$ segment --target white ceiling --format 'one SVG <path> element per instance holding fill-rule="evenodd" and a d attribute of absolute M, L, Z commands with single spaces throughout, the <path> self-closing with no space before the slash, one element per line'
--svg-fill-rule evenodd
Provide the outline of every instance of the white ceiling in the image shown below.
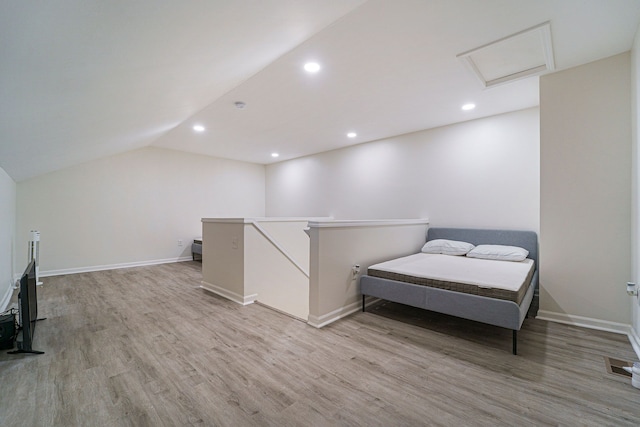
<path fill-rule="evenodd" d="M 276 161 L 270 154 L 279 151 L 279 161 L 396 135 L 539 105 L 537 76 L 486 89 L 456 55 L 545 22 L 550 21 L 556 69 L 561 70 L 630 50 L 640 19 L 640 0 L 246 0 L 116 1 L 58 0 L 54 1 L 8 1 L 0 3 L 0 166 L 17 181 L 90 160 L 150 145 L 264 164 Z M 312 59 L 323 65 L 321 71 L 312 75 L 302 70 L 303 63 Z M 459 107 L 469 101 L 477 104 L 475 111 L 463 112 Z M 191 127 L 199 122 L 207 131 L 196 134 Z M 246 102 L 246 109 L 236 109 L 235 101 Z M 359 133 L 353 140 L 346 137 L 348 130 Z"/>

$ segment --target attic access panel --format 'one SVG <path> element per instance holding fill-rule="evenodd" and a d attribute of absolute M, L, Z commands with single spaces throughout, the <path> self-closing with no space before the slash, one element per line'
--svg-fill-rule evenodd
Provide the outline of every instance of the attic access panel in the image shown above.
<path fill-rule="evenodd" d="M 490 87 L 526 77 L 541 74 L 555 69 L 551 37 L 550 23 L 546 22 L 537 26 L 474 49 L 461 54 L 457 55 L 470 68 L 485 87 Z"/>

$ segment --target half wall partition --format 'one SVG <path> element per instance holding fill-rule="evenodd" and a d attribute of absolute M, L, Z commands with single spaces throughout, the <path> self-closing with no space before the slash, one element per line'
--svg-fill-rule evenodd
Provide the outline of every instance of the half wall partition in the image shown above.
<path fill-rule="evenodd" d="M 358 281 L 360 274 L 365 272 L 369 265 L 392 258 L 418 252 L 425 241 L 428 223 L 427 219 L 346 221 L 327 218 L 203 218 L 203 277 L 202 288 L 243 305 L 257 302 L 304 321 L 315 327 L 322 327 L 360 309 L 361 303 Z"/>

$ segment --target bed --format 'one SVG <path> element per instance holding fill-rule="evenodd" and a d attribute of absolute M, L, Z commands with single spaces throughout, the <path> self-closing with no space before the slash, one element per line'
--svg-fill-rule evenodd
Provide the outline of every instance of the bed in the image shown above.
<path fill-rule="evenodd" d="M 363 300 L 362 310 L 365 311 L 365 298 L 369 296 L 484 323 L 512 330 L 512 353 L 517 355 L 517 333 L 527 315 L 535 317 L 538 305 L 538 248 L 537 233 L 530 231 L 447 228 L 434 228 L 428 229 L 427 242 L 442 239 L 466 242 L 476 245 L 504 245 L 520 247 L 528 250 L 527 261 L 532 266 L 523 285 L 517 289 L 506 293 L 499 290 L 495 292 L 487 286 L 479 286 L 463 289 L 457 284 L 448 284 L 446 280 L 437 279 L 421 281 L 393 271 L 382 274 L 375 270 L 376 275 L 386 277 L 377 277 L 371 274 L 363 275 L 359 281 Z M 463 263 L 465 257 L 452 257 Z M 509 261 L 493 261 L 500 263 L 509 263 Z"/>

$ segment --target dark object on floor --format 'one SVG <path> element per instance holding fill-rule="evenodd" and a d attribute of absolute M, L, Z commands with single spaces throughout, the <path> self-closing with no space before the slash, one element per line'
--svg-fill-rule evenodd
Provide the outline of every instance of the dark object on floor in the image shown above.
<path fill-rule="evenodd" d="M 15 344 L 16 327 L 15 326 L 16 323 L 14 314 L 7 314 L 0 316 L 0 350 L 9 349 L 13 349 Z"/>
<path fill-rule="evenodd" d="M 193 261 L 200 260 L 202 260 L 202 240 L 200 239 L 194 239 L 194 240 L 191 247 Z"/>

